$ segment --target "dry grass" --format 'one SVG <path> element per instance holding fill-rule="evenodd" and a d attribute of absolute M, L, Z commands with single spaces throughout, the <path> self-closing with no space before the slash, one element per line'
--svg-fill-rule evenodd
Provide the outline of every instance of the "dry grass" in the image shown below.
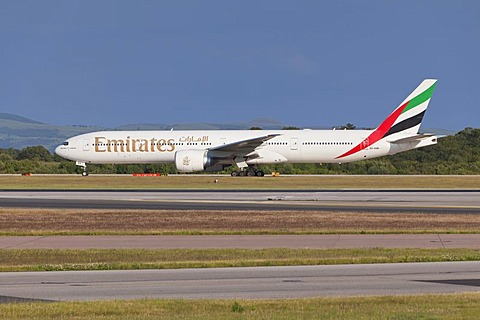
<path fill-rule="evenodd" d="M 0 189 L 215 189 L 219 190 L 226 189 L 352 189 L 480 189 L 480 176 L 352 176 L 348 175 L 328 176 L 289 176 L 254 178 L 234 178 L 227 176 L 215 177 L 199 175 L 187 175 L 152 177 L 114 176 L 91 176 L 87 177 L 77 176 L 12 176 L 0 175 Z M 214 184 L 215 179 L 220 181 Z"/>
<path fill-rule="evenodd" d="M 156 319 L 327 319 L 431 319 L 446 319 L 450 320 L 463 319 L 478 319 L 480 308 L 480 293 L 463 293 L 439 295 L 441 294 L 374 297 L 353 297 L 271 300 L 149 300 L 43 303 L 7 304 L 0 304 L 0 313 L 4 319 Z"/>
<path fill-rule="evenodd" d="M 275 234 L 340 233 L 480 233 L 480 215 L 456 214 L 374 213 L 361 213 L 314 211 L 232 211 L 180 210 L 176 211 L 162 210 L 115 210 L 93 209 L 46 209 L 0 208 L 0 234 L 7 235 L 75 234 L 227 234 Z"/>

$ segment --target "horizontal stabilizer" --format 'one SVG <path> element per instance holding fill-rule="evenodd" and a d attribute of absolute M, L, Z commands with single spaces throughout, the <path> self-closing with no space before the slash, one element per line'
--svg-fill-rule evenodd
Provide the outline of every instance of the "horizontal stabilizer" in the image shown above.
<path fill-rule="evenodd" d="M 388 142 L 397 144 L 408 143 L 416 142 L 427 139 L 428 138 L 436 136 L 433 134 L 416 134 L 418 135 L 411 136 L 404 138 L 399 139 L 391 141 L 388 141 Z"/>

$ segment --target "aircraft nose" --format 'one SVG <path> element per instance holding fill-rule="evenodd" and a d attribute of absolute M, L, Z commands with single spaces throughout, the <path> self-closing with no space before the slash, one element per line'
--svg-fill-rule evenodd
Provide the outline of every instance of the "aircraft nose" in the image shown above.
<path fill-rule="evenodd" d="M 60 156 L 62 156 L 62 153 L 61 146 L 57 146 L 54 151 L 55 153 L 56 154 Z"/>
<path fill-rule="evenodd" d="M 68 156 L 69 151 L 68 142 L 65 142 L 61 145 L 57 146 L 54 152 L 59 156 L 64 157 L 64 158 Z"/>

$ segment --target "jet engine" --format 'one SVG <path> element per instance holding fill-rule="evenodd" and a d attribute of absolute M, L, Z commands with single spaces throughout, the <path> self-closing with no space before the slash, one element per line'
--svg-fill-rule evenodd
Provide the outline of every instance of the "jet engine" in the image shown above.
<path fill-rule="evenodd" d="M 212 166 L 213 164 L 213 157 L 209 156 L 208 151 L 206 150 L 183 150 L 175 152 L 175 161 L 176 169 L 181 172 L 190 172 L 203 171 Z"/>

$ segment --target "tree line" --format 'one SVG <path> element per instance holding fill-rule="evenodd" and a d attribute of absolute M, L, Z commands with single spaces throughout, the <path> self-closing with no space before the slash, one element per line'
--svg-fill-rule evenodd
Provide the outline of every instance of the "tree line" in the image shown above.
<path fill-rule="evenodd" d="M 432 175 L 439 174 L 480 174 L 480 129 L 467 128 L 454 135 L 440 138 L 437 145 L 432 146 L 374 159 L 344 164 L 288 164 L 259 166 L 265 172 L 279 172 L 285 174 L 427 174 Z M 19 150 L 11 148 L 7 149 L 0 149 L 0 174 L 20 174 L 24 173 L 43 174 L 65 174 L 80 173 L 81 171 L 73 161 L 69 161 L 51 153 L 42 146 L 33 146 Z M 144 164 L 128 165 L 120 164 L 100 165 L 90 164 L 89 169 L 90 173 L 118 174 L 147 173 L 157 173 L 168 174 L 177 173 L 174 164 Z M 224 173 L 230 172 L 235 169 L 231 167 L 226 169 Z"/>

